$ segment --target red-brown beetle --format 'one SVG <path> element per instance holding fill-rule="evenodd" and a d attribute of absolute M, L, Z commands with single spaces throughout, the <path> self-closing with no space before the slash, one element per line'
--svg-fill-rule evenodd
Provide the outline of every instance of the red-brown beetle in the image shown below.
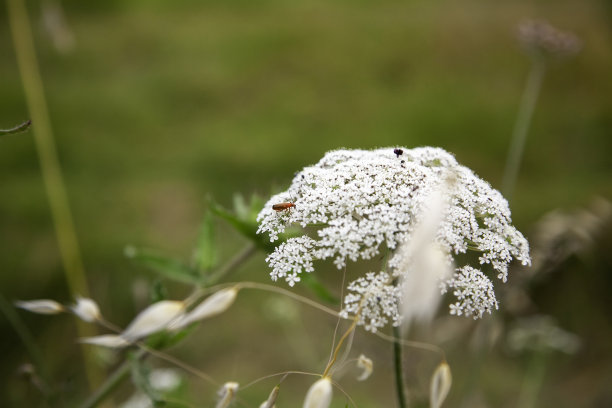
<path fill-rule="evenodd" d="M 272 207 L 272 209 L 278 212 L 282 211 L 295 207 L 295 204 L 290 202 L 284 202 L 282 203 L 274 204 Z"/>

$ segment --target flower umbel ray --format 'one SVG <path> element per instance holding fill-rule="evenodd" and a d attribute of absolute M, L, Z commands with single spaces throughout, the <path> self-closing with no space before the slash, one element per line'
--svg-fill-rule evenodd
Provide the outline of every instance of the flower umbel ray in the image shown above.
<path fill-rule="evenodd" d="M 489 264 L 502 281 L 506 282 L 509 264 L 514 258 L 526 266 L 530 264 L 528 242 L 512 225 L 508 203 L 500 193 L 466 167 L 459 164 L 452 154 L 438 148 L 424 147 L 415 149 L 339 150 L 328 152 L 317 164 L 305 168 L 296 174 L 289 189 L 272 197 L 258 215 L 259 233 L 268 233 L 273 243 L 289 225 L 318 226 L 311 233 L 286 240 L 266 259 L 272 269 L 272 280 L 284 279 L 292 286 L 300 280 L 300 273 L 314 271 L 313 261 L 329 259 L 340 269 L 347 265 L 347 260 L 353 261 L 370 259 L 378 255 L 385 248 L 391 252 L 387 265 L 349 284 L 349 292 L 345 299 L 345 315 L 365 298 L 360 323 L 373 332 L 390 321 L 395 325 L 400 324 L 401 290 L 392 289 L 393 282 L 400 280 L 406 260 L 398 247 L 412 239 L 413 232 L 430 205 L 427 198 L 442 188 L 447 201 L 434 236 L 435 242 L 451 261 L 454 256 L 471 250 L 478 251 L 480 264 Z M 452 288 L 459 301 L 453 304 L 453 313 L 478 317 L 491 310 L 497 301 L 475 302 L 480 295 L 490 299 L 493 292 L 482 279 L 491 280 L 479 269 L 481 265 L 457 265 L 453 275 L 440 283 L 441 292 Z M 289 211 L 275 211 L 271 206 L 284 202 L 296 204 Z M 466 280 L 473 276 L 479 280 L 469 287 Z M 482 273 L 467 272 L 466 266 Z"/>

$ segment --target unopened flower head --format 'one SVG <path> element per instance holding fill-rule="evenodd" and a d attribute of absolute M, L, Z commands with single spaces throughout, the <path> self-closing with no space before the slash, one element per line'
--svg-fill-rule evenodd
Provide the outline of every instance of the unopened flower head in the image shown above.
<path fill-rule="evenodd" d="M 403 275 L 402 266 L 406 261 L 405 251 L 397 251 L 398 247 L 411 239 L 415 229 L 430 206 L 429 198 L 442 188 L 444 200 L 443 212 L 432 238 L 451 263 L 454 256 L 472 250 L 479 252 L 479 264 L 489 264 L 502 281 L 506 282 L 509 264 L 514 258 L 526 265 L 530 263 L 528 243 L 521 233 L 512 226 L 508 204 L 501 194 L 467 168 L 459 164 L 453 156 L 442 149 L 426 147 L 413 149 L 399 149 L 387 148 L 370 151 L 358 150 L 340 150 L 329 152 L 315 165 L 305 168 L 297 174 L 288 190 L 272 197 L 259 214 L 259 233 L 268 233 L 272 242 L 290 225 L 313 226 L 312 232 L 288 240 L 277 247 L 267 260 L 272 269 L 272 280 L 285 279 L 292 287 L 298 280 L 301 273 L 314 271 L 314 261 L 331 259 L 340 270 L 350 261 L 370 259 L 388 250 L 391 256 L 385 270 L 371 272 L 351 283 L 345 301 L 344 316 L 359 311 L 361 324 L 374 332 L 390 320 L 395 326 L 400 324 L 401 291 L 393 283 Z M 451 277 L 440 283 L 440 290 L 466 286 L 459 278 L 465 274 L 461 264 Z M 272 205 L 290 201 L 295 207 L 277 212 Z M 480 317 L 482 310 L 466 310 L 461 313 Z"/>
<path fill-rule="evenodd" d="M 89 298 L 85 298 L 77 296 L 76 300 L 76 304 L 71 307 L 72 312 L 78 317 L 84 321 L 89 323 L 97 321 L 101 319 L 101 314 L 98 306 L 96 302 Z"/>
<path fill-rule="evenodd" d="M 230 404 L 235 396 L 239 388 L 239 384 L 236 382 L 226 382 L 218 392 L 219 399 L 215 407 L 216 408 L 227 408 Z"/>
<path fill-rule="evenodd" d="M 518 27 L 518 37 L 520 42 L 529 53 L 539 56 L 558 58 L 572 56 L 580 51 L 581 47 L 581 41 L 573 33 L 561 31 L 544 21 L 531 20 L 527 20 L 520 23 Z"/>

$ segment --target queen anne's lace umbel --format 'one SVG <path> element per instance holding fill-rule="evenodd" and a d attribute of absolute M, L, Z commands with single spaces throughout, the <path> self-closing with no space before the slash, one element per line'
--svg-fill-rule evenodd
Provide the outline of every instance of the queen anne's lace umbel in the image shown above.
<path fill-rule="evenodd" d="M 510 260 L 517 259 L 524 265 L 530 264 L 528 242 L 512 225 L 508 204 L 501 194 L 467 168 L 459 164 L 451 154 L 439 148 L 424 147 L 415 149 L 339 150 L 327 153 L 316 165 L 305 168 L 295 176 L 289 189 L 272 197 L 258 216 L 259 225 L 258 233 L 268 233 L 272 242 L 290 225 L 310 226 L 308 234 L 288 240 L 276 248 L 266 260 L 272 268 L 272 280 L 283 278 L 292 286 L 300 280 L 300 272 L 313 272 L 313 261 L 332 258 L 338 269 L 343 268 L 349 260 L 370 259 L 387 249 L 393 254 L 384 273 L 374 273 L 349 284 L 349 293 L 345 299 L 344 315 L 360 312 L 359 322 L 372 331 L 384 326 L 389 319 L 397 326 L 400 320 L 398 308 L 402 291 L 390 288 L 392 280 L 401 276 L 402 255 L 392 252 L 408 239 L 428 205 L 427 198 L 443 187 L 447 203 L 436 237 L 438 244 L 450 256 L 473 250 L 478 252 L 480 264 L 490 264 L 500 280 L 506 282 Z M 479 270 L 460 266 L 447 282 L 441 282 L 441 291 L 450 290 L 459 300 L 451 306 L 451 313 L 479 317 L 497 307 L 491 280 Z M 294 202 L 295 207 L 281 211 L 272 210 L 272 204 Z"/>

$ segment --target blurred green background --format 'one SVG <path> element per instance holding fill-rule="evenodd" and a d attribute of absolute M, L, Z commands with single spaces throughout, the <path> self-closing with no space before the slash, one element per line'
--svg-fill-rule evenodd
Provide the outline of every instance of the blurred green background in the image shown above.
<path fill-rule="evenodd" d="M 124 257 L 124 246 L 134 244 L 189 259 L 209 196 L 230 208 L 234 193 L 267 195 L 288 185 L 294 172 L 319 160 L 326 151 L 341 147 L 353 148 L 439 146 L 455 154 L 459 161 L 499 189 L 509 141 L 530 62 L 516 41 L 516 25 L 525 18 L 538 18 L 575 33 L 584 44 L 575 58 L 552 64 L 545 78 L 511 207 L 515 224 L 531 239 L 540 218 L 553 209 L 571 210 L 589 205 L 595 196 L 612 200 L 612 4 L 607 0 L 507 1 L 469 0 L 451 1 L 281 0 L 200 1 L 70 1 L 61 2 L 65 23 L 52 19 L 57 2 L 28 2 L 46 95 L 88 278 L 93 294 L 108 319 L 124 326 L 148 301 L 147 289 L 154 276 Z M 480 326 L 467 321 L 461 335 L 444 341 L 456 380 L 447 407 L 517 407 L 517 392 L 544 366 L 536 407 L 612 406 L 612 229 L 604 222 L 586 250 L 563 259 L 554 270 L 537 278 L 518 270 L 508 284 L 521 275 L 529 306 L 503 312 L 510 300 L 500 295 L 502 311 L 489 321 L 509 328 L 523 316 L 550 314 L 562 328 L 579 336 L 582 346 L 576 353 L 511 353 L 503 335 L 487 352 L 464 353 Z M 319 371 L 327 355 L 335 322 L 317 312 L 251 291 L 227 314 L 193 336 L 175 353 L 220 381 L 246 381 L 287 369 Z M 7 300 L 47 298 L 70 302 L 32 136 L 31 132 L 0 137 L 0 291 Z M 86 395 L 73 320 L 68 317 L 41 317 L 18 312 L 36 338 L 54 386 L 66 394 L 62 403 L 70 406 Z M 1 316 L 0 406 L 45 406 L 19 368 L 30 359 L 12 326 Z M 9 128 L 29 118 L 5 9 L 0 7 L 0 128 Z M 393 407 L 393 388 L 389 374 L 389 344 L 360 333 L 363 347 L 379 358 L 371 384 L 358 385 L 347 377 L 346 388 L 362 407 Z M 247 242 L 219 221 L 219 256 L 224 261 Z M 268 282 L 262 252 L 231 278 Z M 187 398 L 196 406 L 210 406 L 215 390 L 193 378 Z M 295 378 L 287 385 L 283 406 L 298 406 L 311 379 Z M 429 362 L 417 361 L 411 382 L 418 398 L 426 397 Z M 245 392 L 251 407 L 272 389 L 273 381 Z M 290 314 L 305 313 L 298 323 L 266 312 L 267 308 L 286 308 Z M 168 284 L 172 297 L 184 296 L 189 289 Z M 547 356 L 546 365 L 531 364 L 542 354 Z M 117 402 L 131 393 L 126 385 Z"/>

